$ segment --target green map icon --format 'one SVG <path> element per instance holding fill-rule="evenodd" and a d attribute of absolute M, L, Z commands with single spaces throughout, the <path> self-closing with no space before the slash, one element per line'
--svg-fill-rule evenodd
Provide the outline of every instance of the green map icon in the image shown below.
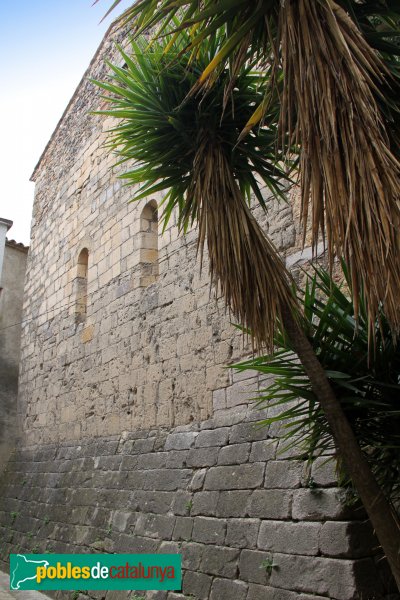
<path fill-rule="evenodd" d="M 46 567 L 49 566 L 49 562 L 45 560 L 36 560 L 28 559 L 22 554 L 13 555 L 14 560 L 12 562 L 12 570 L 10 573 L 10 589 L 15 590 L 19 590 L 21 585 L 25 582 L 31 580 L 36 580 L 36 571 L 37 567 L 42 566 Z M 23 584 L 21 589 L 24 589 Z"/>

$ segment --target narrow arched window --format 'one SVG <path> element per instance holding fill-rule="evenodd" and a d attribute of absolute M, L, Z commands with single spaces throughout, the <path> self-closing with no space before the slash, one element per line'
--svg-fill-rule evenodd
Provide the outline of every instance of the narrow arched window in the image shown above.
<path fill-rule="evenodd" d="M 154 200 L 150 200 L 143 209 L 140 218 L 140 286 L 145 287 L 154 282 L 157 278 L 159 273 L 158 258 L 158 215 L 157 204 Z"/>
<path fill-rule="evenodd" d="M 87 248 L 83 248 L 79 254 L 77 266 L 77 273 L 75 283 L 76 305 L 75 311 L 77 324 L 85 321 L 87 313 L 87 299 L 88 277 L 88 262 L 89 254 Z"/>

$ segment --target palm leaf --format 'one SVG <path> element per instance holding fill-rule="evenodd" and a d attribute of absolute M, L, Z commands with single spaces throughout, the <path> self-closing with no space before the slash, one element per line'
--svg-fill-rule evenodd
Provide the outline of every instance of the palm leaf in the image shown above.
<path fill-rule="evenodd" d="M 176 209 L 181 230 L 185 231 L 194 224 L 198 223 L 198 248 L 201 264 L 207 244 L 211 281 L 220 291 L 232 313 L 252 331 L 257 343 L 272 348 L 277 319 L 281 320 L 283 306 L 295 311 L 295 300 L 291 290 L 290 277 L 276 251 L 255 220 L 248 205 L 252 191 L 264 207 L 265 202 L 260 180 L 276 194 L 283 195 L 283 185 L 289 180 L 282 166 L 282 154 L 277 146 L 277 108 L 275 95 L 264 109 L 269 124 L 238 142 L 238 135 L 250 118 L 255 106 L 264 98 L 259 86 L 259 76 L 250 62 L 238 76 L 237 85 L 231 92 L 232 102 L 225 106 L 225 85 L 216 83 L 212 94 L 205 95 L 200 103 L 189 94 L 216 49 L 224 47 L 226 37 L 223 32 L 216 32 L 213 46 L 200 47 L 194 58 L 188 50 L 191 35 L 184 31 L 179 38 L 167 35 L 149 46 L 143 37 L 132 44 L 132 56 L 120 50 L 126 65 L 123 69 L 110 64 L 110 78 L 104 82 L 96 82 L 107 94 L 108 109 L 98 112 L 114 117 L 116 123 L 110 131 L 109 146 L 114 149 L 121 160 L 129 163 L 129 168 L 121 177 L 128 183 L 140 184 L 133 199 L 139 199 L 162 190 L 168 190 L 164 200 L 164 219 L 168 218 Z M 180 54 L 179 62 L 170 59 Z"/>
<path fill-rule="evenodd" d="M 368 353 L 368 330 L 370 326 L 364 307 L 364 289 L 361 289 L 361 297 L 359 321 L 355 321 L 355 310 L 352 300 L 343 290 L 348 287 L 350 273 L 343 262 L 344 283 L 338 285 L 325 270 L 316 268 L 312 275 L 308 275 L 302 299 L 304 319 L 303 326 L 347 417 L 379 483 L 392 500 L 399 500 L 400 494 L 400 341 L 391 336 L 388 322 L 382 310 L 374 324 L 376 341 L 373 356 Z M 295 354 L 289 340 L 281 334 L 276 337 L 277 350 L 274 355 L 257 357 L 232 366 L 240 371 L 253 370 L 274 376 L 274 382 L 258 394 L 258 405 L 273 410 L 273 414 L 263 421 L 264 425 L 283 422 L 284 426 L 281 433 L 285 446 L 297 447 L 297 456 L 312 461 L 318 456 L 337 451 L 328 424 L 302 365 Z"/>
<path fill-rule="evenodd" d="M 214 84 L 219 76 L 225 77 L 226 91 L 232 90 L 238 71 L 249 61 L 258 61 L 268 75 L 272 63 L 284 73 L 280 119 L 281 131 L 285 141 L 288 130 L 291 152 L 293 143 L 300 145 L 300 165 L 302 196 L 302 219 L 304 228 L 310 227 L 314 247 L 325 234 L 331 266 L 335 256 L 343 257 L 349 266 L 357 319 L 362 281 L 369 281 L 370 285 L 364 297 L 370 323 L 374 323 L 381 302 L 394 331 L 400 330 L 400 312 L 397 300 L 400 294 L 400 262 L 397 258 L 400 248 L 399 170 L 400 108 L 399 92 L 400 4 L 394 1 L 379 2 L 350 0 L 291 0 L 285 1 L 207 0 L 199 4 L 197 0 L 175 1 L 138 0 L 124 15 L 139 32 L 153 27 L 155 23 L 168 23 L 173 15 L 178 17 L 177 31 L 182 32 L 193 23 L 197 24 L 196 37 L 187 42 L 192 49 L 212 38 L 219 27 L 225 26 L 226 36 L 223 45 L 213 52 L 192 88 L 191 93 Z M 263 107 L 265 94 L 255 106 L 240 139 L 265 118 Z M 267 76 L 264 85 L 271 86 L 271 78 Z M 227 92 L 224 107 L 230 96 Z"/>

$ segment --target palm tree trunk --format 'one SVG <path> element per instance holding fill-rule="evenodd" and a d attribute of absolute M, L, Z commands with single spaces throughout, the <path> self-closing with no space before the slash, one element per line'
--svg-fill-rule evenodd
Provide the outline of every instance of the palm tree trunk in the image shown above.
<path fill-rule="evenodd" d="M 194 193 L 199 206 L 199 244 L 201 252 L 206 238 L 209 252 L 211 280 L 215 283 L 220 283 L 225 301 L 237 318 L 251 330 L 256 340 L 272 347 L 272 341 L 277 315 L 281 318 L 284 328 L 303 366 L 329 425 L 338 451 L 367 512 L 400 591 L 400 526 L 395 513 L 376 481 L 355 437 L 352 429 L 312 347 L 293 314 L 296 308 L 287 279 L 287 272 L 277 253 L 246 204 L 221 150 L 205 138 L 206 150 L 200 148 L 195 168 L 195 183 L 203 182 L 201 192 Z M 209 185 L 204 192 L 204 182 Z"/>
<path fill-rule="evenodd" d="M 391 568 L 395 580 L 400 592 L 400 529 L 398 517 L 377 483 L 355 437 L 352 429 L 331 387 L 324 371 L 309 341 L 289 309 L 284 308 L 282 316 L 283 324 L 292 346 L 299 358 L 304 368 L 330 427 L 338 452 L 343 460 L 347 472 L 356 488 Z"/>

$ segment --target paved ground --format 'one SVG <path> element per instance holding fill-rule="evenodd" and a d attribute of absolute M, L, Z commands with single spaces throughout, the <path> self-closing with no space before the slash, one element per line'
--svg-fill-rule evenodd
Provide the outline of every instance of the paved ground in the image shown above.
<path fill-rule="evenodd" d="M 50 597 L 36 591 L 10 591 L 9 586 L 9 577 L 7 573 L 0 572 L 0 600 L 17 600 L 15 599 L 24 600 L 49 600 Z"/>

